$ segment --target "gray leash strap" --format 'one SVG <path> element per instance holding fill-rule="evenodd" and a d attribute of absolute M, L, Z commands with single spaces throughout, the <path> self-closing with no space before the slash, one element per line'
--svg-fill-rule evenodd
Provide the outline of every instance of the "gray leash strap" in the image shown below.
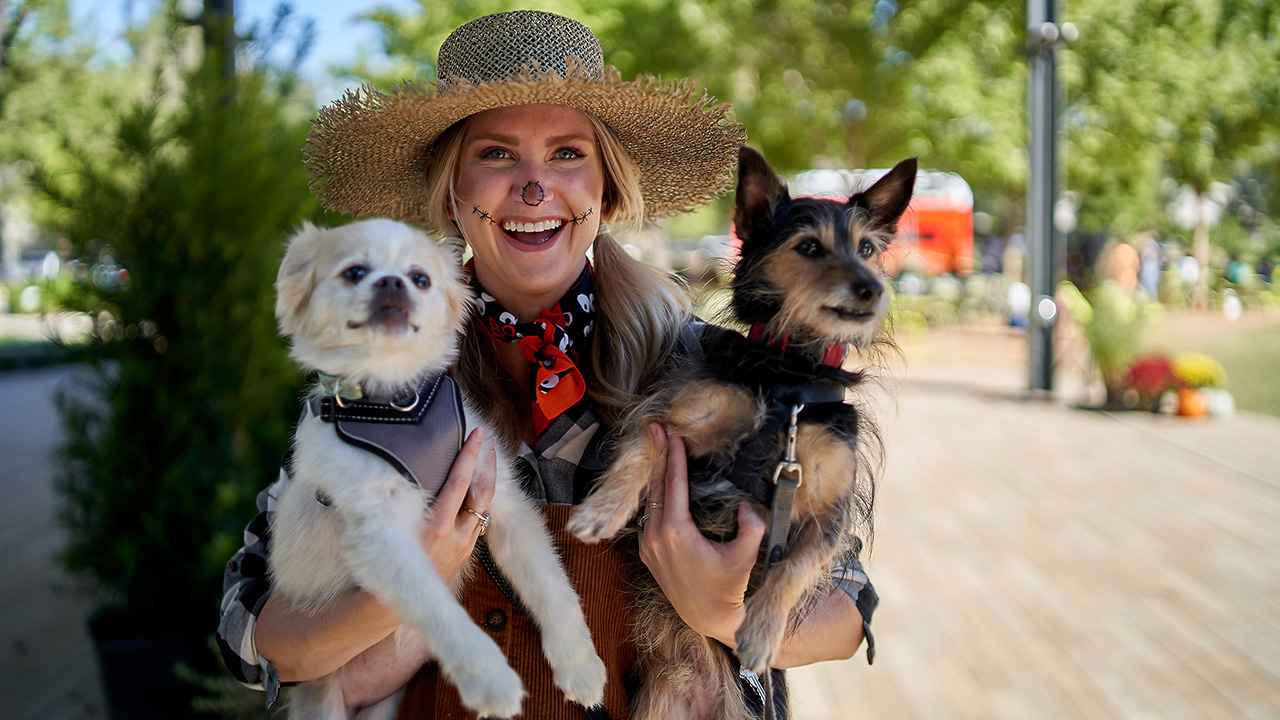
<path fill-rule="evenodd" d="M 767 552 L 763 577 L 767 577 L 771 569 L 780 562 L 784 554 L 791 525 L 791 514 L 797 489 L 802 484 L 802 470 L 796 456 L 799 413 L 803 410 L 805 404 L 799 403 L 791 407 L 786 453 L 775 469 L 773 480 L 775 487 L 771 508 L 771 519 L 767 542 Z M 771 669 L 767 669 L 760 679 L 764 687 L 764 720 L 776 720 L 776 711 Z"/>

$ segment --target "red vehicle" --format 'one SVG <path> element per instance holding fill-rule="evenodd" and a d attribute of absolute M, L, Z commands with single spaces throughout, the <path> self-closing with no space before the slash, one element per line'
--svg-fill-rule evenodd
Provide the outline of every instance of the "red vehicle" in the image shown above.
<path fill-rule="evenodd" d="M 886 268 L 892 278 L 907 270 L 930 276 L 948 274 L 967 275 L 973 271 L 973 193 L 966 181 L 957 174 L 922 170 L 918 173 L 912 201 L 899 223 L 898 237 L 884 257 Z M 852 194 L 871 185 L 889 170 L 885 169 L 861 170 L 823 170 L 804 171 L 788 182 L 792 196 L 808 196 L 845 200 Z"/>

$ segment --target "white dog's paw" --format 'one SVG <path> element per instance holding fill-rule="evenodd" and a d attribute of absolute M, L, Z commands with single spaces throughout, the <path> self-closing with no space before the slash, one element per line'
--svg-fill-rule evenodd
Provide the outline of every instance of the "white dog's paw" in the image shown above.
<path fill-rule="evenodd" d="M 463 705 L 477 713 L 482 717 L 509 718 L 520 713 L 522 700 L 525 694 L 523 685 L 517 673 L 504 661 L 477 666 L 477 672 L 462 672 L 453 676 L 452 680 L 459 693 Z"/>
<path fill-rule="evenodd" d="M 633 512 L 633 508 L 598 501 L 593 504 L 590 497 L 574 511 L 566 527 L 568 531 L 584 543 L 592 544 L 615 537 L 627 523 Z"/>
<path fill-rule="evenodd" d="M 577 653 L 578 657 L 573 662 L 565 663 L 552 662 L 555 685 L 560 688 L 568 699 L 585 707 L 590 707 L 602 704 L 604 697 L 604 688 L 606 681 L 606 668 L 604 662 L 595 654 L 593 646 L 587 645 L 591 649 L 584 653 Z"/>

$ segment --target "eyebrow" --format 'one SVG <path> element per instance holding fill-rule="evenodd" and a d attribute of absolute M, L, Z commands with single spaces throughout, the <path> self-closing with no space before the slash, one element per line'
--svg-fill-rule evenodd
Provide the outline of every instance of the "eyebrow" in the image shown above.
<path fill-rule="evenodd" d="M 492 132 L 475 134 L 469 138 L 468 144 L 484 141 L 516 146 L 520 145 L 518 137 Z M 550 146 L 559 145 L 570 142 L 594 142 L 593 134 L 586 133 L 571 133 L 569 134 L 547 138 L 546 144 Z"/>

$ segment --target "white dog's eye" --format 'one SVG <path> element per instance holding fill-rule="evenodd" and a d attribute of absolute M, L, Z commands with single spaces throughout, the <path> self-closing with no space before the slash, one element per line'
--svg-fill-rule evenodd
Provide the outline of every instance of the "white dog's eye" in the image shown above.
<path fill-rule="evenodd" d="M 421 272 L 415 272 L 410 275 L 410 278 L 415 285 L 416 286 L 421 289 L 426 289 L 431 287 L 431 281 L 429 276 Z"/>
<path fill-rule="evenodd" d="M 359 283 L 368 273 L 368 268 L 362 265 L 355 265 L 348 268 L 342 272 L 342 277 L 353 284 Z"/>

